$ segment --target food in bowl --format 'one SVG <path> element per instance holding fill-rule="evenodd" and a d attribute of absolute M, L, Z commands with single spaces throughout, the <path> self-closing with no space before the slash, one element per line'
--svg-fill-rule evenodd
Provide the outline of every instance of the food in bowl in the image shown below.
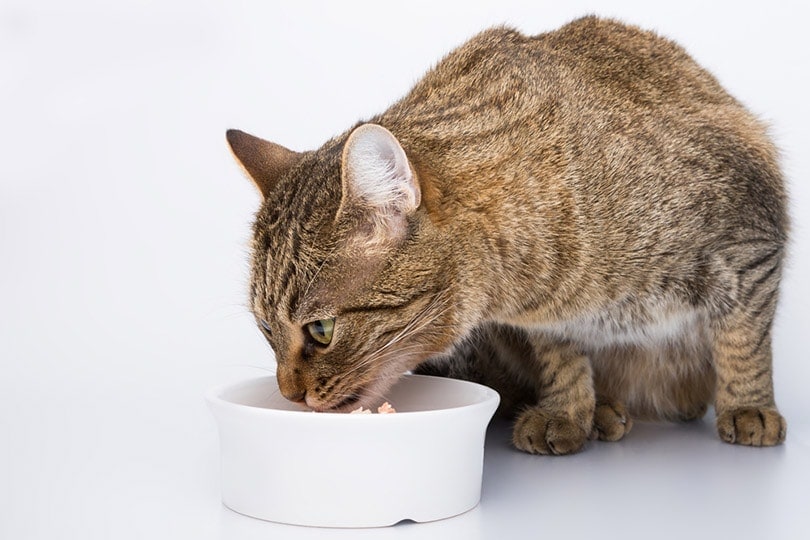
<path fill-rule="evenodd" d="M 387 401 L 377 408 L 377 414 L 389 414 L 396 413 L 396 410 Z M 373 410 L 365 408 L 361 406 L 351 411 L 350 414 L 371 414 Z"/>

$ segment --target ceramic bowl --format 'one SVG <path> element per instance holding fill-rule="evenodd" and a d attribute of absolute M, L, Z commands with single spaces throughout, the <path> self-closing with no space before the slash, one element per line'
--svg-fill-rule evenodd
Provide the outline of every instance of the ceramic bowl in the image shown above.
<path fill-rule="evenodd" d="M 406 519 L 422 523 L 458 515 L 476 506 L 480 498 L 485 432 L 499 402 L 499 395 L 488 387 L 464 381 L 429 376 L 405 375 L 385 396 L 396 409 L 396 414 L 314 413 L 281 397 L 275 377 L 256 378 L 212 390 L 206 397 L 219 427 L 221 454 L 221 482 L 223 503 L 234 511 L 265 520 L 290 524 L 329 527 L 374 527 L 391 525 Z"/>

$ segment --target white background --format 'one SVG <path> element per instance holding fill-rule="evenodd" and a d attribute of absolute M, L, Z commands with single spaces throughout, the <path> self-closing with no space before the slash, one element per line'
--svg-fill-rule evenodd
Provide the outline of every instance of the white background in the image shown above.
<path fill-rule="evenodd" d="M 347 3 L 174 1 L 34 3 L 22 0 L 0 4 L 0 538 L 172 538 L 371 538 L 710 537 L 806 538 L 810 529 L 810 441 L 808 337 L 810 309 L 810 153 L 808 14 L 802 2 L 584 2 L 580 1 Z M 219 503 L 217 432 L 201 396 L 211 386 L 273 369 L 272 356 L 245 309 L 249 224 L 260 201 L 234 164 L 224 143 L 224 129 L 235 126 L 299 150 L 312 148 L 402 96 L 419 76 L 449 50 L 488 25 L 508 23 L 528 33 L 541 33 L 587 12 L 614 16 L 658 31 L 679 41 L 737 97 L 772 125 L 792 194 L 793 242 L 775 333 L 776 398 L 789 423 L 788 442 L 781 448 L 756 450 L 719 443 L 710 419 L 689 425 L 641 424 L 621 444 L 591 443 L 583 454 L 565 458 L 528 457 L 507 447 L 508 426 L 495 425 L 488 438 L 482 505 L 464 516 L 432 524 L 405 524 L 377 531 L 323 531 L 270 524 L 233 514 Z"/>

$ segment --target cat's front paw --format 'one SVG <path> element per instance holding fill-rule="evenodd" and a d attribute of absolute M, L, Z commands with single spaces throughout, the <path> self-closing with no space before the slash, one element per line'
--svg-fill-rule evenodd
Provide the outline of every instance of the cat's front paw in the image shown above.
<path fill-rule="evenodd" d="M 560 455 L 574 453 L 582 449 L 587 438 L 588 433 L 572 420 L 564 417 L 551 416 L 545 411 L 537 406 L 525 410 L 519 415 L 514 427 L 512 440 L 515 447 L 528 453 L 550 455 Z"/>
<path fill-rule="evenodd" d="M 594 439 L 598 439 L 604 441 L 617 441 L 623 438 L 631 429 L 633 425 L 632 419 L 628 414 L 625 408 L 621 403 L 613 402 L 601 402 L 596 405 L 594 415 L 593 428 L 589 438 Z"/>
<path fill-rule="evenodd" d="M 772 446 L 782 443 L 785 439 L 787 429 L 785 420 L 777 410 L 772 408 L 739 408 L 718 414 L 717 421 L 717 427 L 720 438 L 725 442 L 752 446 Z"/>

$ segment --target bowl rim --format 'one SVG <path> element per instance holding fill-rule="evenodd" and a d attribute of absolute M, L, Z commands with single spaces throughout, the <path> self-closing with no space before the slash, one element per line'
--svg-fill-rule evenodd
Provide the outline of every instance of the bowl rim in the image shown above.
<path fill-rule="evenodd" d="M 307 417 L 315 419 L 332 418 L 347 418 L 351 421 L 378 419 L 384 416 L 389 421 L 399 418 L 412 417 L 416 415 L 421 417 L 451 414 L 470 411 L 479 408 L 489 408 L 494 404 L 495 408 L 500 402 L 500 396 L 497 391 L 485 385 L 478 383 L 455 378 L 416 374 L 403 374 L 403 378 L 416 379 L 427 379 L 447 381 L 464 386 L 472 386 L 483 392 L 483 398 L 474 402 L 462 405 L 417 411 L 402 411 L 392 415 L 388 414 L 357 414 L 326 412 L 311 414 L 315 411 L 304 410 L 298 411 L 279 409 L 236 403 L 223 398 L 222 394 L 226 391 L 265 379 L 277 379 L 276 375 L 264 375 L 244 378 L 236 381 L 216 386 L 208 390 L 205 395 L 205 399 L 210 407 L 241 414 L 261 416 L 273 416 L 289 418 L 296 416 Z"/>

